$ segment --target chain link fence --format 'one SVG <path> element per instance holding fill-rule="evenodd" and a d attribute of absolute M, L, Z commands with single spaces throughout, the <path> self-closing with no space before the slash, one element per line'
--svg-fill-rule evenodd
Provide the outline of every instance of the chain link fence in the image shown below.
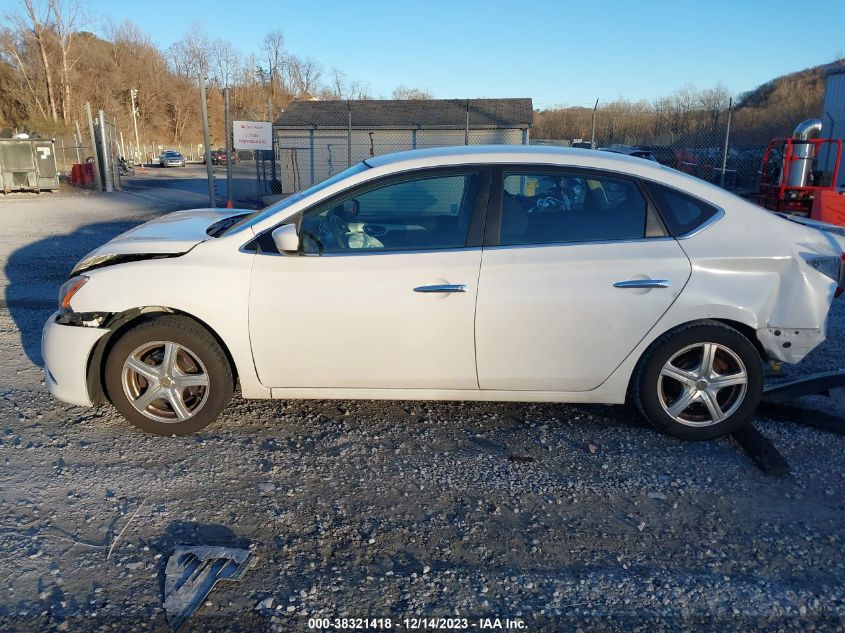
<path fill-rule="evenodd" d="M 795 126 L 804 118 L 814 116 L 811 112 L 766 118 L 749 108 L 735 110 L 730 107 L 641 111 L 631 112 L 612 107 L 560 109 L 552 115 L 561 117 L 555 137 L 531 137 L 550 128 L 547 124 L 538 129 L 537 118 L 549 113 L 537 113 L 529 124 L 504 117 L 494 125 L 486 114 L 473 107 L 473 103 L 487 100 L 457 100 L 449 103 L 463 105 L 463 120 L 455 121 L 455 107 L 445 110 L 429 106 L 424 102 L 409 102 L 401 108 L 400 120 L 389 126 L 376 124 L 365 116 L 358 121 L 354 105 L 344 108 L 345 102 L 335 102 L 335 122 L 328 124 L 313 121 L 306 125 L 286 125 L 284 113 L 275 126 L 274 153 L 262 159 L 268 166 L 261 181 L 261 193 L 293 193 L 314 184 L 363 159 L 393 152 L 443 146 L 489 144 L 529 144 L 584 147 L 645 157 L 739 193 L 757 192 L 764 155 L 771 140 L 791 136 Z M 396 102 L 373 102 L 371 107 L 396 108 Z M 397 117 L 386 113 L 380 121 Z"/>
<path fill-rule="evenodd" d="M 271 171 L 274 177 L 268 183 L 275 193 L 286 194 L 302 190 L 370 157 L 402 151 L 448 146 L 492 144 L 525 145 L 530 141 L 531 103 L 529 99 L 463 99 L 458 100 L 380 101 L 334 101 L 293 103 L 278 119 L 274 128 L 274 150 L 269 158 L 273 163 Z"/>
<path fill-rule="evenodd" d="M 814 116 L 813 112 L 791 112 L 776 116 L 765 116 L 751 108 L 656 108 L 585 107 L 534 112 L 529 99 L 464 99 L 460 100 L 292 102 L 274 123 L 274 151 L 233 151 L 231 196 L 226 190 L 226 161 L 215 166 L 215 185 L 219 202 L 230 198 L 240 206 L 262 207 L 270 196 L 284 196 L 309 187 L 365 159 L 394 152 L 445 146 L 492 144 L 523 145 L 529 144 L 584 147 L 646 157 L 738 193 L 754 193 L 758 190 L 764 157 L 771 139 L 789 137 L 800 120 Z M 146 165 L 157 166 L 160 153 L 168 149 L 180 152 L 188 163 L 203 163 L 203 145 L 144 141 L 138 151 L 132 138 L 123 139 L 120 130 L 106 123 L 113 162 L 121 155 L 133 163 L 140 152 Z M 94 155 L 88 131 L 55 140 L 58 171 L 69 175 L 72 165 Z M 828 129 L 835 129 L 837 122 L 831 121 Z"/>
<path fill-rule="evenodd" d="M 796 126 L 803 120 L 820 116 L 811 110 L 764 116 L 753 108 L 734 108 L 727 104 L 718 108 L 698 109 L 621 108 L 617 105 L 605 108 L 571 108 L 541 113 L 543 132 L 554 131 L 559 138 L 536 138 L 531 141 L 536 144 L 593 148 L 650 158 L 668 166 L 741 194 L 757 193 L 766 150 L 772 141 L 791 137 Z M 773 147 L 774 154 L 781 150 Z"/>

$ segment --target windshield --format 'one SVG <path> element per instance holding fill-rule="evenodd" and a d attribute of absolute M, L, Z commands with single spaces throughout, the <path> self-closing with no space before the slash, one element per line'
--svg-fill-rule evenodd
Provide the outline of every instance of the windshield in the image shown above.
<path fill-rule="evenodd" d="M 238 222 L 226 230 L 221 236 L 229 235 L 282 211 L 293 204 L 349 177 L 364 171 L 369 168 L 365 163 L 361 162 L 317 183 L 306 189 L 291 195 L 260 210 L 255 211 L 245 216 Z"/>

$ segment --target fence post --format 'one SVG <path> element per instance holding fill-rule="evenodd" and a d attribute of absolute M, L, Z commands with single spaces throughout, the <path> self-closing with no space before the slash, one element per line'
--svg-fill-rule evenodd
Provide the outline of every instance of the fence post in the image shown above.
<path fill-rule="evenodd" d="M 315 159 L 315 129 L 316 128 L 312 127 L 309 132 L 310 146 L 310 184 L 313 185 L 315 184 L 315 167 L 314 163 Z"/>
<path fill-rule="evenodd" d="M 140 146 L 137 122 L 137 109 L 135 103 L 135 99 L 138 93 L 137 89 L 133 88 L 130 91 L 132 113 L 135 141 L 135 161 L 140 161 L 143 168 L 144 161 L 142 157 L 140 156 L 142 151 Z"/>
<path fill-rule="evenodd" d="M 347 167 L 351 167 L 352 155 L 352 124 L 351 101 L 347 99 L 348 113 L 347 136 Z"/>
<path fill-rule="evenodd" d="M 82 162 L 80 154 L 80 150 L 82 145 L 82 137 L 78 120 L 75 121 L 76 133 L 77 137 L 76 138 L 76 146 L 77 164 Z"/>
<path fill-rule="evenodd" d="M 93 167 L 94 173 L 94 177 L 98 191 L 103 192 L 103 187 L 99 166 L 98 152 L 95 133 L 91 111 L 90 102 L 85 102 L 85 108 L 88 121 L 94 157 Z"/>
<path fill-rule="evenodd" d="M 224 90 L 224 117 L 227 161 L 226 171 L 227 183 L 227 207 L 231 208 L 233 205 L 232 184 L 233 186 L 232 161 L 233 156 L 232 147 L 232 127 L 230 105 L 230 90 L 227 86 Z"/>
<path fill-rule="evenodd" d="M 466 99 L 466 112 L 465 135 L 465 145 L 469 145 L 469 124 L 470 126 L 469 119 L 469 99 Z"/>
<path fill-rule="evenodd" d="M 108 137 L 105 119 L 103 111 L 99 110 L 100 147 L 102 154 L 102 161 L 103 179 L 105 183 L 105 188 L 106 192 L 112 192 L 114 188 L 110 166 L 109 156 Z"/>
<path fill-rule="evenodd" d="M 727 121 L 723 153 L 721 174 L 720 179 L 720 187 L 724 188 L 725 184 L 726 168 L 729 145 L 731 123 L 732 107 L 732 98 L 729 98 L 729 104 L 727 114 Z"/>
<path fill-rule="evenodd" d="M 253 155 L 255 166 L 256 199 L 256 200 L 260 207 L 262 195 L 260 165 L 259 163 L 261 150 L 253 150 Z"/>
<path fill-rule="evenodd" d="M 201 106 L 201 111 L 203 128 L 205 157 L 206 161 L 209 196 L 209 204 L 212 208 L 216 207 L 216 199 L 214 183 L 213 168 L 211 161 L 210 150 L 210 136 L 209 129 L 205 85 L 204 71 L 202 68 L 199 74 L 199 83 Z"/>

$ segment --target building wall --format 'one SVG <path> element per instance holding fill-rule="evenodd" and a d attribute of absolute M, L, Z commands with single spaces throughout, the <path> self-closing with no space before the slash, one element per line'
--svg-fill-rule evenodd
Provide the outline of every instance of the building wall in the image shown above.
<path fill-rule="evenodd" d="M 318 129 L 313 131 L 313 151 L 312 146 L 312 133 L 308 130 L 275 130 L 275 146 L 277 175 L 286 193 L 300 190 L 346 169 L 349 164 L 349 152 L 347 130 L 343 129 Z M 390 130 L 353 130 L 351 138 L 351 163 L 355 164 L 371 156 L 410 150 L 434 147 L 464 145 L 466 138 L 466 130 L 409 130 L 394 129 Z M 523 144 L 523 129 L 501 129 L 477 130 L 469 129 L 469 144 Z"/>
<path fill-rule="evenodd" d="M 845 72 L 829 73 L 826 80 L 826 86 L 822 118 L 823 125 L 822 138 L 836 138 L 845 140 Z M 829 144 L 822 147 L 820 151 L 819 167 L 824 171 L 832 171 L 835 163 L 835 152 L 833 147 Z M 839 186 L 845 186 L 845 165 L 840 163 Z"/>

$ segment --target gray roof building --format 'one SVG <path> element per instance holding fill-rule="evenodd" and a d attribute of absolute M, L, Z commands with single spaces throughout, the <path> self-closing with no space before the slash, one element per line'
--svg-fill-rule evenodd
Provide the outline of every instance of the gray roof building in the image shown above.
<path fill-rule="evenodd" d="M 533 107 L 531 98 L 504 98 L 496 99 L 378 100 L 294 101 L 284 110 L 274 124 L 277 129 L 346 128 L 351 120 L 352 129 L 464 129 L 468 124 L 471 129 L 527 129 L 533 124 Z"/>

